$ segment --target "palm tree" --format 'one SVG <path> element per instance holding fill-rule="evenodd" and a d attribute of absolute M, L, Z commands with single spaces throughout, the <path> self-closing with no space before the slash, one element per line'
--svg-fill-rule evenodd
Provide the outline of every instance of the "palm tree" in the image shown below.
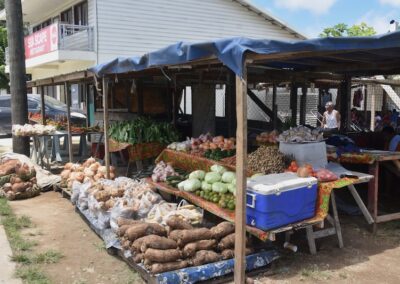
<path fill-rule="evenodd" d="M 9 52 L 10 80 L 11 101 L 12 119 L 12 124 L 25 124 L 28 120 L 27 95 L 26 84 L 26 75 L 24 43 L 23 22 L 22 5 L 20 0 L 5 0 L 7 33 Z M 19 137 L 13 136 L 13 152 L 23 154 L 29 156 L 29 137 Z"/>

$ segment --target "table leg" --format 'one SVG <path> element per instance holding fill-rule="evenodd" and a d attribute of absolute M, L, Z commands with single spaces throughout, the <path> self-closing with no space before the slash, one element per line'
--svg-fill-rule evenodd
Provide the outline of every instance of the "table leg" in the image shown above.
<path fill-rule="evenodd" d="M 57 136 L 53 136 L 53 158 L 58 162 L 62 162 L 62 160 L 60 152 L 60 136 L 56 135 Z"/>
<path fill-rule="evenodd" d="M 312 225 L 306 227 L 307 238 L 310 252 L 313 256 L 314 255 L 317 253 L 315 240 L 314 236 L 313 227 Z"/>
<path fill-rule="evenodd" d="M 362 212 L 368 224 L 373 224 L 374 222 L 374 220 L 358 193 L 354 186 L 355 185 L 349 185 L 348 188 L 350 192 L 355 200 L 358 206 Z"/>
<path fill-rule="evenodd" d="M 369 166 L 369 174 L 373 175 L 375 177 L 369 181 L 368 186 L 368 208 L 375 222 L 373 223 L 373 227 L 372 227 L 374 234 L 376 231 L 377 227 L 378 205 L 378 201 L 379 171 L 379 162 L 376 162 Z"/>
<path fill-rule="evenodd" d="M 336 230 L 336 234 L 338 238 L 339 248 L 343 248 L 344 244 L 343 245 L 343 240 L 342 236 L 341 227 L 339 220 L 338 214 L 335 197 L 334 191 L 332 191 L 331 194 L 331 201 L 333 213 L 334 225 Z"/>

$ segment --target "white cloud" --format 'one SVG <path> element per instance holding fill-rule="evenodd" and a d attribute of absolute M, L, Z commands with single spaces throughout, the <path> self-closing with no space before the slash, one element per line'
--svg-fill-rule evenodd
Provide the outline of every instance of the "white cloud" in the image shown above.
<path fill-rule="evenodd" d="M 396 17 L 396 12 L 392 11 L 388 13 L 381 13 L 374 11 L 371 10 L 365 14 L 359 19 L 356 22 L 356 24 L 360 24 L 362 22 L 366 23 L 368 26 L 372 26 L 378 34 L 386 33 L 389 31 L 390 21 Z M 390 1 L 388 0 L 380 0 L 383 1 Z M 396 0 L 390 0 L 394 2 Z"/>
<path fill-rule="evenodd" d="M 386 4 L 394 6 L 400 7 L 400 0 L 380 0 L 381 5 L 382 4 Z"/>
<path fill-rule="evenodd" d="M 306 10 L 318 15 L 321 14 L 327 13 L 337 0 L 274 0 L 275 5 L 280 8 L 285 8 L 291 10 Z M 390 1 L 388 0 L 381 0 L 384 1 Z M 394 1 L 396 0 L 391 0 Z"/>

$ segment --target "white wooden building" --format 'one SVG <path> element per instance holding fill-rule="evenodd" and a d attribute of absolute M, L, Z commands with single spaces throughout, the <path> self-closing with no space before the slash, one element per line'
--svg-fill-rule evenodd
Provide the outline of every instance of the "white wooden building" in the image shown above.
<path fill-rule="evenodd" d="M 108 61 L 120 56 L 133 56 L 138 55 L 161 48 L 179 41 L 188 41 L 195 42 L 226 37 L 243 36 L 253 38 L 284 39 L 304 39 L 302 35 L 268 13 L 257 8 L 245 0 L 115 0 L 111 1 L 107 0 L 22 0 L 24 19 L 28 26 L 29 34 L 26 39 L 30 42 L 28 47 L 30 54 L 26 60 L 27 72 L 32 75 L 33 80 L 45 78 L 76 71 L 83 70 L 94 65 Z M 5 11 L 0 11 L 0 19 L 5 19 Z M 50 40 L 55 44 L 50 47 L 44 43 Z"/>

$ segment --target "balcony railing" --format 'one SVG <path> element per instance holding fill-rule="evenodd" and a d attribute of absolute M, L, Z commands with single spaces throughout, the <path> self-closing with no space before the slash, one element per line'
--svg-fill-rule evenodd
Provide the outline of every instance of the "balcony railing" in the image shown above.
<path fill-rule="evenodd" d="M 90 26 L 86 26 L 65 24 L 60 23 L 58 26 L 58 38 L 56 50 L 84 51 L 94 51 L 94 28 Z M 9 56 L 8 47 L 6 47 L 5 54 L 6 64 L 9 65 Z M 41 32 L 40 30 L 27 36 L 28 37 L 34 36 Z M 39 55 L 43 55 L 43 53 Z"/>
<path fill-rule="evenodd" d="M 59 50 L 71 50 L 90 51 L 94 51 L 94 31 L 93 27 L 88 26 L 84 26 L 65 24 L 59 24 L 59 37 L 58 46 Z"/>

